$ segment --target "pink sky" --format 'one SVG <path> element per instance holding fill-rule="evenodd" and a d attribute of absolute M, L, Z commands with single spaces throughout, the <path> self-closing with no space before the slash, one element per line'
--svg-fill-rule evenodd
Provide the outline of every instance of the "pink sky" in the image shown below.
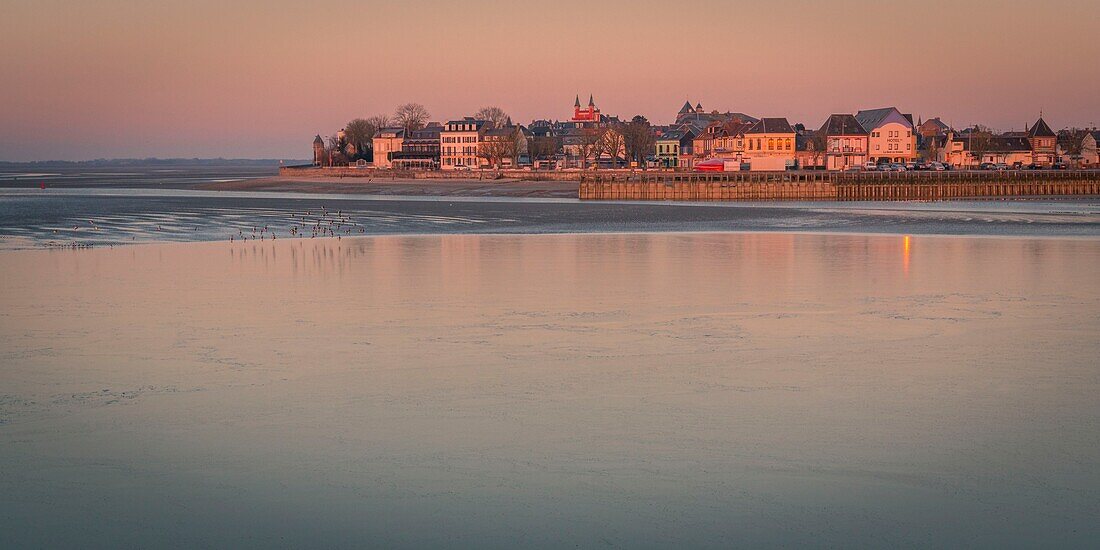
<path fill-rule="evenodd" d="M 536 118 L 568 118 L 575 94 L 593 94 L 604 113 L 668 123 L 686 98 L 712 109 L 739 111 L 756 116 L 781 116 L 816 127 L 831 113 L 893 105 L 924 118 L 938 116 L 959 127 L 978 122 L 1000 129 L 1019 129 L 1042 113 L 1054 128 L 1099 124 L 1100 1 L 926 0 L 907 2 L 885 0 L 653 1 L 401 0 L 317 3 L 294 1 L 5 0 L 0 32 L 0 160 L 79 159 L 103 157 L 200 156 L 306 158 L 313 135 L 333 133 L 351 118 L 391 112 L 402 101 L 423 102 L 437 120 L 465 116 L 485 105 L 500 105 L 521 123 Z"/>

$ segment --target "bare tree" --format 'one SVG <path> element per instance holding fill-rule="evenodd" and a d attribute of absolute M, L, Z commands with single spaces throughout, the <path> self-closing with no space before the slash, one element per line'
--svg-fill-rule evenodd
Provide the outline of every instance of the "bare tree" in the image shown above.
<path fill-rule="evenodd" d="M 367 153 L 373 151 L 373 138 L 375 134 L 389 120 L 382 116 L 376 116 L 366 119 L 358 118 L 354 119 L 347 124 L 344 130 L 346 142 L 338 147 L 341 151 L 345 151 L 345 146 L 349 146 L 355 149 L 355 157 L 369 160 L 372 155 Z"/>
<path fill-rule="evenodd" d="M 487 134 L 483 140 L 477 147 L 477 154 L 480 158 L 484 158 L 490 166 L 495 169 L 499 169 L 503 163 L 503 159 L 513 157 L 515 146 L 512 134 Z"/>
<path fill-rule="evenodd" d="M 603 155 L 607 155 L 611 161 L 612 168 L 616 168 L 620 158 L 626 157 L 623 130 L 622 125 L 620 124 L 608 128 L 603 132 L 598 146 L 597 159 Z"/>
<path fill-rule="evenodd" d="M 808 145 L 810 149 L 812 161 L 816 167 L 823 161 L 827 151 L 828 141 L 827 132 L 819 130 L 810 134 Z"/>
<path fill-rule="evenodd" d="M 579 145 L 582 162 L 582 169 L 587 168 L 587 161 L 591 158 L 595 160 L 596 167 L 598 170 L 598 160 L 600 151 L 600 147 L 605 129 L 599 128 L 583 128 L 581 132 Z"/>
<path fill-rule="evenodd" d="M 512 167 L 519 167 L 519 158 L 525 153 L 529 155 L 528 142 L 523 130 L 520 126 L 515 126 L 510 138 L 511 140 L 511 148 Z"/>
<path fill-rule="evenodd" d="M 975 125 L 970 131 L 968 138 L 968 143 L 971 155 L 976 159 L 978 164 L 982 163 L 985 156 L 993 148 L 993 133 L 989 128 L 979 125 Z"/>
<path fill-rule="evenodd" d="M 630 123 L 622 126 L 623 143 L 627 158 L 640 166 L 644 167 L 646 158 L 652 151 L 655 145 L 655 139 L 649 122 L 643 117 L 639 115 L 634 117 Z"/>
<path fill-rule="evenodd" d="M 407 103 L 397 108 L 394 115 L 394 122 L 405 130 L 406 133 L 423 128 L 431 114 L 428 111 L 422 104 L 416 103 Z"/>
<path fill-rule="evenodd" d="M 374 126 L 375 130 L 379 130 L 391 126 L 391 120 L 388 116 L 383 114 L 384 115 L 378 115 L 368 118 L 367 121 Z"/>
<path fill-rule="evenodd" d="M 475 113 L 474 118 L 491 122 L 495 127 L 500 128 L 510 125 L 510 116 L 502 109 L 495 106 L 485 106 Z"/>
<path fill-rule="evenodd" d="M 562 144 L 560 138 L 547 136 L 545 137 L 534 137 L 529 140 L 528 145 L 529 155 L 533 164 L 540 160 L 551 158 L 558 153 L 561 149 Z"/>
<path fill-rule="evenodd" d="M 1084 149 L 1084 142 L 1088 131 L 1074 128 L 1064 129 L 1058 132 L 1057 144 L 1068 157 L 1075 162 L 1080 162 Z"/>
<path fill-rule="evenodd" d="M 331 135 L 326 138 L 327 144 L 325 152 L 328 166 L 336 166 L 348 164 L 349 160 L 344 150 L 348 145 L 347 141 L 338 135 Z"/>

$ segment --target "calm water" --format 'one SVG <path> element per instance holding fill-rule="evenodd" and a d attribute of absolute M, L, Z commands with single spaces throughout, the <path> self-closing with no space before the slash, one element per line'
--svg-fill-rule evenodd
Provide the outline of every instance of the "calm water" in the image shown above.
<path fill-rule="evenodd" d="M 1100 535 L 1100 240 L 976 238 L 727 233 L 516 236 L 452 235 L 146 245 L 92 250 L 28 250 L 0 252 L 0 546 L 221 546 L 551 547 L 914 546 L 1087 547 Z"/>

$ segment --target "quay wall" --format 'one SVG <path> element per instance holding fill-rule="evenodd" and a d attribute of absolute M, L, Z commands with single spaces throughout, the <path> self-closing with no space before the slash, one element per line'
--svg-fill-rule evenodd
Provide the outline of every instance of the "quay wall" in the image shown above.
<path fill-rule="evenodd" d="M 647 175 L 636 178 L 621 178 L 611 175 L 585 175 L 578 186 L 578 197 L 583 200 L 733 201 L 847 201 L 938 200 L 1023 197 L 1100 197 L 1100 172 L 1057 172 L 981 174 L 960 172 L 947 175 L 912 173 L 907 176 L 903 173 L 893 174 L 764 173 L 729 175 Z"/>

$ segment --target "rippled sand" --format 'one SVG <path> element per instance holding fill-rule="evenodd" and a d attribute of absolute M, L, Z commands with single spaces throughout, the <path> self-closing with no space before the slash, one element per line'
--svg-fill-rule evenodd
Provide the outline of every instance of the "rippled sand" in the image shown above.
<path fill-rule="evenodd" d="M 0 252 L 0 547 L 37 546 L 402 547 L 1087 546 L 1099 537 L 1100 497 L 1100 240 L 762 234 L 596 234 L 545 236 L 440 236 L 148 245 L 109 249 Z"/>

